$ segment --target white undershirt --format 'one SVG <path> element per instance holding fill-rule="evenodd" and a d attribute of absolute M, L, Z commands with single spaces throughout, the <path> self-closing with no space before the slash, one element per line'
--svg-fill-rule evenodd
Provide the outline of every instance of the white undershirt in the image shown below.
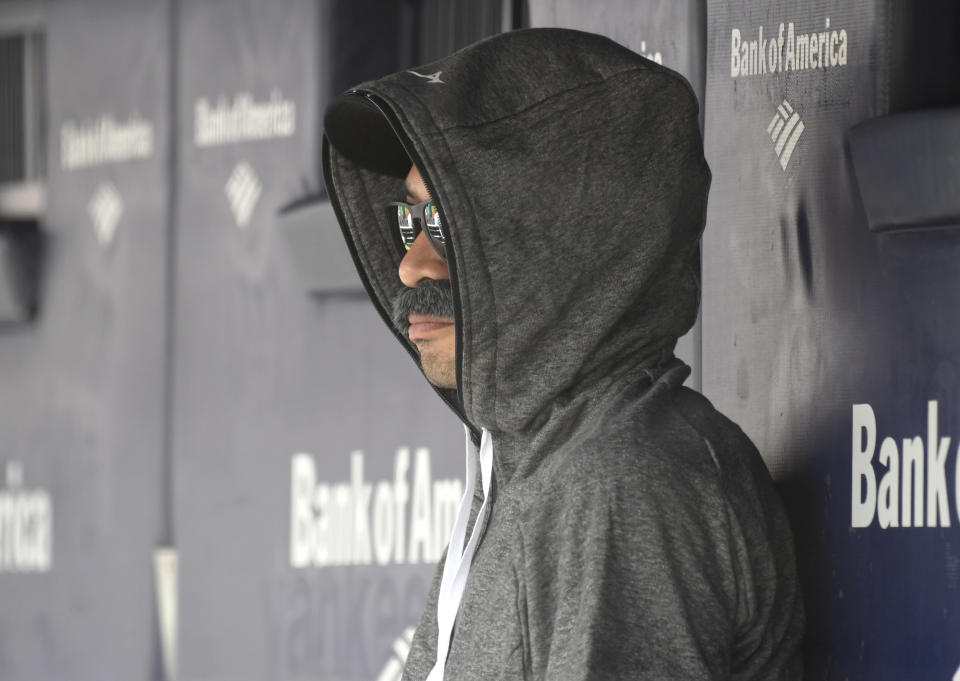
<path fill-rule="evenodd" d="M 461 500 L 448 547 L 439 593 L 437 608 L 438 637 L 436 663 L 425 681 L 442 681 L 454 624 L 466 584 L 471 564 L 482 530 L 488 509 L 489 493 L 492 474 L 493 443 L 489 431 L 483 428 L 478 458 L 476 448 L 473 444 L 469 428 L 465 427 L 466 437 L 466 489 Z M 465 547 L 466 530 L 475 490 L 477 457 L 480 463 L 483 498 L 482 504 Z"/>

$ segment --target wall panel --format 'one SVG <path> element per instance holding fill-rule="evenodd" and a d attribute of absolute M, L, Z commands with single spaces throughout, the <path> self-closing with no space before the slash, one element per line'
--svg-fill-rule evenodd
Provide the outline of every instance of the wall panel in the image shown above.
<path fill-rule="evenodd" d="M 164 406 L 166 379 L 166 265 L 168 214 L 167 154 L 169 134 L 169 8 L 167 3 L 94 0 L 85 3 L 51 2 L 44 13 L 49 86 L 47 211 L 43 226 L 47 244 L 37 320 L 0 329 L 0 600 L 0 677 L 13 681 L 131 679 L 153 678 L 158 668 L 154 605 L 152 551 L 164 537 Z"/>
<path fill-rule="evenodd" d="M 421 377 L 406 352 L 393 340 L 364 294 L 309 295 L 298 282 L 276 218 L 279 207 L 319 187 L 319 115 L 331 94 L 329 82 L 356 82 L 362 69 L 396 70 L 370 59 L 363 66 L 344 63 L 337 46 L 347 45 L 357 18 L 341 7 L 301 0 L 268 3 L 249 1 L 184 3 L 179 20 L 180 135 L 178 178 L 174 399 L 176 536 L 180 559 L 181 679 L 398 679 L 400 654 L 421 610 L 446 522 L 434 510 L 462 477 L 462 429 Z M 395 25 L 386 21 L 387 33 L 363 35 L 384 54 L 396 59 Z M 345 246 L 336 253 L 317 253 L 317 258 L 350 258 Z"/>
<path fill-rule="evenodd" d="M 703 382 L 704 392 L 754 439 L 785 494 L 793 521 L 809 617 L 807 644 L 808 679 L 950 679 L 960 664 L 954 643 L 960 620 L 953 596 L 958 586 L 956 542 L 956 437 L 959 428 L 956 367 L 960 356 L 960 325 L 950 313 L 960 290 L 955 264 L 960 248 L 959 236 L 950 230 L 878 235 L 869 230 L 848 149 L 849 129 L 862 121 L 893 112 L 895 102 L 922 103 L 922 92 L 905 97 L 893 75 L 905 64 L 942 71 L 941 83 L 950 83 L 949 41 L 909 31 L 915 23 L 891 12 L 944 11 L 931 4 L 813 0 L 801 3 L 718 0 L 709 2 L 706 141 L 714 178 L 704 245 Z M 904 456 L 916 435 L 920 461 L 908 485 Z M 921 512 L 907 522 L 906 511 L 918 500 Z M 870 523 L 864 523 L 869 494 L 874 494 Z M 950 438 L 944 459 L 938 459 L 942 437 Z"/>

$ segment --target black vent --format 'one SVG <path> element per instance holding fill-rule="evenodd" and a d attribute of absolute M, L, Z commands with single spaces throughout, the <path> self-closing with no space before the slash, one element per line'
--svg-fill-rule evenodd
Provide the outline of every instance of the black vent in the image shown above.
<path fill-rule="evenodd" d="M 23 36 L 0 38 L 0 183 L 24 181 L 26 175 L 25 150 L 26 144 L 24 118 L 25 113 L 24 94 L 24 75 L 25 40 Z"/>
<path fill-rule="evenodd" d="M 43 39 L 39 32 L 0 37 L 0 184 L 37 181 L 45 176 L 45 149 L 44 58 Z"/>
<path fill-rule="evenodd" d="M 516 0 L 422 0 L 415 5 L 417 12 L 417 52 L 414 61 L 418 63 L 426 63 L 445 56 L 480 39 L 500 33 L 513 27 Z"/>

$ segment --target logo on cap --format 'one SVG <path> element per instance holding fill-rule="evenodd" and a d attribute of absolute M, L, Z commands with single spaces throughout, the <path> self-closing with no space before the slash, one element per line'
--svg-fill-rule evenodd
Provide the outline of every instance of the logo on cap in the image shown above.
<path fill-rule="evenodd" d="M 422 74 L 412 70 L 409 70 L 406 72 L 415 75 L 426 80 L 430 84 L 446 84 L 440 78 L 442 71 L 438 71 L 432 74 Z"/>

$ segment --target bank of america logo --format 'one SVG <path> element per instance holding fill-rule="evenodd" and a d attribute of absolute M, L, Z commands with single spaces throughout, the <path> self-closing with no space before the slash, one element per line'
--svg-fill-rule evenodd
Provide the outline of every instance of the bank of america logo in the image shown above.
<path fill-rule="evenodd" d="M 94 229 L 96 237 L 101 246 L 106 247 L 113 242 L 118 224 L 124 211 L 124 201 L 116 188 L 110 181 L 104 181 L 98 187 L 88 204 L 88 214 Z"/>
<path fill-rule="evenodd" d="M 782 170 L 786 170 L 788 164 L 805 127 L 799 115 L 788 102 L 785 98 L 782 104 L 778 106 L 777 111 L 767 128 L 767 132 L 775 144 L 775 153 L 779 159 Z"/>
<path fill-rule="evenodd" d="M 253 211 L 262 192 L 262 186 L 255 172 L 247 162 L 240 162 L 234 168 L 225 186 L 225 192 L 231 211 L 238 226 L 245 227 L 249 224 Z"/>
<path fill-rule="evenodd" d="M 400 637 L 395 640 L 392 646 L 393 654 L 377 678 L 377 681 L 400 681 L 402 674 L 404 665 L 410 649 L 414 632 L 414 628 L 406 628 Z"/>

